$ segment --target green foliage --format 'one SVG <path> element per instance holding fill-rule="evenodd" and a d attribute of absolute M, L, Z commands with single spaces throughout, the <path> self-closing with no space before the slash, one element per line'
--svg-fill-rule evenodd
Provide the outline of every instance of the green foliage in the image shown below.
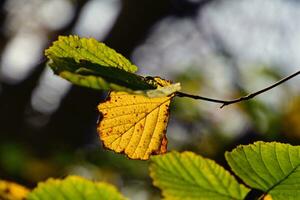
<path fill-rule="evenodd" d="M 86 199 L 89 200 L 125 200 L 125 198 L 117 191 L 115 187 L 109 184 L 101 182 L 93 182 L 77 176 L 70 176 L 63 180 L 54 179 L 50 179 L 43 183 L 39 183 L 37 188 L 36 188 L 28 195 L 27 199 L 30 200 L 78 200 Z"/>
<path fill-rule="evenodd" d="M 166 96 L 180 90 L 180 83 L 169 85 L 171 86 L 156 88 L 160 85 L 151 77 L 143 77 L 133 73 L 138 69 L 138 68 L 116 51 L 99 42 L 92 38 L 80 38 L 77 36 L 60 36 L 57 41 L 54 42 L 52 46 L 47 49 L 45 53 L 49 60 L 48 65 L 53 69 L 54 73 L 71 82 L 74 84 L 99 90 L 110 90 L 132 92 L 152 97 Z"/>
<path fill-rule="evenodd" d="M 167 199 L 179 199 L 177 200 L 186 199 L 192 200 L 201 199 L 239 199 L 243 199 L 250 190 L 237 182 L 233 176 L 222 167 L 217 164 L 213 161 L 202 157 L 191 152 L 177 153 L 179 152 L 172 152 L 162 156 L 156 156 L 151 159 L 152 163 L 150 167 L 150 174 L 154 181 L 153 184 L 163 190 L 163 196 Z"/>
<path fill-rule="evenodd" d="M 61 58 L 73 58 L 77 64 L 78 63 L 83 60 L 98 64 L 104 67 L 111 67 L 118 68 L 125 71 L 130 72 L 135 72 L 138 68 L 134 65 L 128 60 L 120 54 L 119 54 L 114 50 L 92 38 L 80 38 L 77 36 L 60 36 L 57 41 L 55 41 L 51 47 L 45 51 L 46 56 L 50 59 Z"/>
<path fill-rule="evenodd" d="M 300 156 L 300 146 L 292 146 L 288 144 L 284 144 L 273 142 L 269 143 L 257 142 L 251 145 L 239 146 L 231 152 L 226 152 L 226 158 L 230 166 L 236 175 L 237 175 L 248 185 L 271 195 L 274 200 L 287 199 L 297 199 L 300 195 Z"/>
<path fill-rule="evenodd" d="M 194 154 L 191 152 L 177 153 L 179 152 L 173 152 L 160 156 L 156 156 L 151 159 L 150 174 L 153 179 L 153 184 L 161 189 L 165 199 L 244 199 L 249 191 L 249 189 L 239 183 L 224 169 L 213 161 Z M 293 199 L 298 199 L 300 195 L 300 180 L 299 176 L 300 156 L 300 150 L 299 146 L 294 146 L 273 142 L 269 143 L 259 142 L 249 145 L 239 146 L 231 152 L 226 152 L 226 158 L 231 168 L 237 176 L 243 180 L 248 186 L 261 191 L 261 198 L 266 195 L 270 199 L 276 200 Z"/>
<path fill-rule="evenodd" d="M 153 180 L 153 184 L 161 189 L 165 200 L 179 200 L 183 199 L 192 200 L 230 200 L 256 199 L 273 200 L 297 199 L 300 195 L 299 188 L 299 180 L 300 150 L 299 146 L 292 146 L 288 144 L 256 142 L 254 144 L 239 146 L 230 152 L 226 152 L 226 158 L 230 166 L 234 173 L 253 189 L 257 189 L 261 192 L 260 196 L 253 197 L 249 188 L 240 183 L 227 171 L 222 167 L 211 160 L 203 157 L 192 152 L 172 152 L 162 155 L 153 156 L 151 159 L 150 170 L 150 175 Z M 0 199 L 23 199 L 26 195 L 28 200 L 51 200 L 53 199 L 64 200 L 73 199 L 71 200 L 81 199 L 94 200 L 98 199 L 109 200 L 121 200 L 126 199 L 117 190 L 114 186 L 101 182 L 93 182 L 78 176 L 70 176 L 62 180 L 51 178 L 45 182 L 41 182 L 34 190 L 30 191 L 26 188 L 17 184 L 5 181 L 0 181 Z"/>
<path fill-rule="evenodd" d="M 45 54 L 49 60 L 48 64 L 56 74 L 64 78 L 77 85 L 88 87 L 95 89 L 109 90 L 110 89 L 121 91 L 155 89 L 156 85 L 152 83 L 145 78 L 132 73 L 136 71 L 137 67 L 131 63 L 124 57 L 102 43 L 99 42 L 92 38 L 80 38 L 77 36 L 60 36 L 58 40 L 54 42 L 52 46 L 45 51 Z"/>
<path fill-rule="evenodd" d="M 49 60 L 48 64 L 56 74 L 75 84 L 100 90 L 108 90 L 125 91 L 127 96 L 122 103 L 127 106 L 128 102 L 142 103 L 145 101 L 132 101 L 131 97 L 138 99 L 132 93 L 145 95 L 149 97 L 164 97 L 170 95 L 167 99 L 169 102 L 173 94 L 180 90 L 180 84 L 162 84 L 165 80 L 158 78 L 140 76 L 134 73 L 138 68 L 121 55 L 94 39 L 79 38 L 77 35 L 67 37 L 60 37 L 45 53 Z M 191 152 L 180 153 L 172 152 L 164 155 L 159 155 L 151 158 L 150 173 L 154 185 L 160 188 L 165 199 L 196 199 L 233 199 L 237 200 L 248 199 L 251 194 L 250 189 L 240 183 L 225 169 L 211 160 L 202 157 Z M 261 191 L 261 198 L 278 200 L 285 199 L 297 199 L 300 194 L 299 168 L 300 160 L 299 147 L 274 142 L 270 143 L 258 142 L 250 145 L 240 146 L 230 152 L 225 152 L 226 160 L 234 173 L 251 188 Z M 112 186 L 102 183 L 94 183 L 78 177 L 70 177 L 64 180 L 57 180 L 51 179 L 44 183 L 40 183 L 38 187 L 29 194 L 29 200 L 66 199 L 124 199 Z M 142 120 L 130 124 L 132 117 L 126 113 L 128 108 L 121 110 L 119 104 L 112 107 L 109 103 L 118 104 L 117 100 L 112 102 L 108 100 L 101 105 L 108 104 L 107 111 L 103 115 L 103 119 L 109 119 L 108 116 L 113 117 L 111 121 L 105 121 L 110 125 L 105 128 L 100 126 L 99 130 L 102 140 L 105 136 L 110 139 L 121 133 L 119 125 L 129 125 L 130 129 Z M 161 137 L 157 143 L 159 148 L 155 148 L 155 153 L 162 153 L 166 151 L 167 139 Z M 154 121 L 162 123 L 151 123 L 156 130 L 158 124 L 166 125 L 167 119 L 156 117 Z M 141 107 L 142 112 L 138 109 L 133 109 L 133 113 L 137 111 L 144 114 L 146 104 Z M 138 134 L 134 141 L 138 144 L 143 134 Z M 130 149 L 138 149 L 133 144 Z M 165 134 L 159 131 L 158 135 Z M 115 131 L 111 127 L 117 127 Z M 132 141 L 124 139 L 124 142 Z M 149 135 L 153 135 L 151 131 Z"/>

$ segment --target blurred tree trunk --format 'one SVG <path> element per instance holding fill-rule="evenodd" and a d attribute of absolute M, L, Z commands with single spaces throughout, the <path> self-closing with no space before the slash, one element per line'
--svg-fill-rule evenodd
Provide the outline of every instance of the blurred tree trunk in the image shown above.
<path fill-rule="evenodd" d="M 122 8 L 118 18 L 114 26 L 105 41 L 107 45 L 115 49 L 126 57 L 130 56 L 131 53 L 137 45 L 144 42 L 144 40 L 147 36 L 153 25 L 158 21 L 166 16 L 170 13 L 172 7 L 171 0 L 162 0 L 158 1 L 148 0 L 122 0 Z"/>
<path fill-rule="evenodd" d="M 45 62 L 41 61 L 34 69 L 30 76 L 29 76 L 23 81 L 16 85 L 12 85 L 5 83 L 1 83 L 0 103 L 0 125 L 0 132 L 3 132 L 7 139 L 16 137 L 21 141 L 26 139 L 26 133 L 33 131 L 24 127 L 25 112 L 30 106 L 31 95 L 34 89 L 38 84 L 39 79 L 45 67 Z M 80 0 L 75 6 L 75 13 L 71 21 L 64 27 L 62 29 L 52 33 L 49 33 L 49 38 L 56 39 L 57 35 L 65 34 L 69 32 L 74 26 L 78 20 L 81 10 L 88 0 Z M 9 41 L 8 37 L 4 39 L 5 44 L 3 50 Z M 51 41 L 44 47 L 48 47 Z M 0 48 L 0 55 L 1 53 L 1 46 Z"/>

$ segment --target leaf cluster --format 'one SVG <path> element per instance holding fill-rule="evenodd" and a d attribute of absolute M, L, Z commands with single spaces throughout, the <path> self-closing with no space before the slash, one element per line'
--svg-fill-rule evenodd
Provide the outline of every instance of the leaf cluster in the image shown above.
<path fill-rule="evenodd" d="M 240 183 L 224 168 L 213 161 L 191 152 L 186 152 L 180 153 L 176 152 L 172 152 L 162 156 L 156 156 L 151 159 L 150 174 L 154 181 L 154 185 L 158 187 L 162 190 L 165 199 L 239 199 L 272 199 L 276 200 L 291 199 L 298 199 L 300 195 L 300 181 L 299 177 L 300 171 L 300 147 L 287 144 L 273 142 L 269 143 L 259 142 L 249 145 L 243 145 L 239 146 L 230 152 L 226 152 L 225 156 L 228 163 L 235 175 L 239 177 L 246 185 Z"/>
<path fill-rule="evenodd" d="M 77 85 L 83 86 L 100 90 L 112 90 L 106 101 L 101 103 L 98 107 L 99 111 L 102 116 L 97 129 L 101 140 L 105 147 L 119 153 L 122 152 L 132 159 L 138 159 L 147 160 L 151 154 L 160 154 L 166 152 L 167 146 L 166 130 L 169 114 L 169 105 L 174 95 L 180 88 L 179 84 L 173 84 L 169 81 L 156 77 L 143 77 L 134 73 L 138 68 L 124 57 L 104 44 L 92 38 L 80 38 L 77 36 L 60 36 L 45 53 L 49 60 L 48 64 L 56 74 Z"/>
<path fill-rule="evenodd" d="M 84 199 L 89 200 L 96 200 L 100 199 L 107 200 L 125 200 L 126 198 L 121 195 L 114 186 L 104 182 L 94 182 L 83 178 L 78 176 L 69 176 L 62 180 L 60 179 L 55 179 L 51 178 L 44 182 L 40 182 L 36 188 L 31 191 L 28 189 L 18 184 L 5 181 L 0 181 L 0 199 L 7 200 L 70 200 L 80 200 Z"/>
<path fill-rule="evenodd" d="M 179 93 L 180 86 L 158 77 L 145 77 L 135 74 L 137 67 L 121 55 L 103 44 L 91 38 L 81 38 L 77 36 L 61 37 L 45 52 L 49 60 L 48 64 L 56 74 L 75 84 L 100 90 L 113 90 L 105 101 L 98 106 L 101 118 L 97 129 L 101 140 L 105 147 L 119 153 L 125 153 L 129 158 L 147 160 L 154 154 L 165 154 L 151 157 L 150 175 L 153 179 L 153 184 L 161 189 L 164 198 L 172 200 L 191 199 L 234 199 L 238 200 L 247 199 L 299 199 L 300 193 L 299 167 L 300 163 L 300 147 L 274 142 L 269 143 L 259 142 L 249 145 L 239 146 L 230 152 L 225 153 L 226 159 L 234 174 L 244 182 L 240 184 L 233 175 L 215 162 L 192 152 L 185 152 L 181 153 L 175 152 L 166 153 L 167 147 L 166 129 L 169 116 L 169 105 L 174 95 L 204 99 L 219 103 L 228 104 L 251 98 L 295 76 L 295 74 L 275 84 L 252 95 L 231 101 L 217 100 Z M 28 199 L 40 200 L 53 198 L 48 191 L 55 193 L 62 199 L 76 199 L 76 195 L 82 196 L 86 199 L 106 199 L 106 195 L 111 193 L 115 197 L 109 199 L 124 199 L 110 186 L 93 183 L 77 177 L 69 177 L 63 181 L 59 180 L 50 180 L 41 184 L 28 195 Z"/>
<path fill-rule="evenodd" d="M 186 152 L 180 153 L 175 151 L 162 155 L 152 156 L 150 166 L 150 175 L 155 186 L 161 189 L 164 199 L 173 200 L 179 200 L 183 199 L 194 200 L 198 199 L 209 200 L 215 199 L 232 200 L 256 199 L 273 200 L 297 199 L 300 195 L 299 167 L 300 165 L 300 147 L 287 144 L 272 142 L 268 143 L 260 142 L 254 144 L 239 146 L 230 152 L 226 152 L 225 156 L 228 163 L 235 175 L 239 177 L 245 184 L 238 182 L 232 174 L 214 161 L 203 157 L 192 152 Z M 97 199 L 122 200 L 126 198 L 120 194 L 114 186 L 103 182 L 95 182 L 76 176 L 70 176 L 62 180 L 51 178 L 44 182 L 39 183 L 37 187 L 32 191 L 20 185 L 5 181 L 0 181 L 0 199 L 9 200 L 20 200 L 24 199 L 33 200 L 47 200 L 58 199 L 62 200 L 75 199 L 85 199 L 90 200 Z M 253 191 L 256 191 L 256 195 L 253 195 Z"/>

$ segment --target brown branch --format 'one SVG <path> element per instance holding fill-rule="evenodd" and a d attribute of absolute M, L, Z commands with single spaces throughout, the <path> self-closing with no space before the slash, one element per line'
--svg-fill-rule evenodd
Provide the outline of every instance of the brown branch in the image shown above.
<path fill-rule="evenodd" d="M 180 92 L 178 92 L 175 94 L 179 97 L 185 97 L 207 101 L 211 102 L 218 103 L 222 104 L 220 108 L 222 108 L 225 106 L 236 103 L 252 99 L 254 97 L 274 88 L 279 85 L 287 81 L 300 74 L 300 71 L 298 71 L 284 78 L 273 84 L 258 91 L 236 99 L 230 100 L 223 100 L 210 98 L 201 96 L 188 94 Z"/>

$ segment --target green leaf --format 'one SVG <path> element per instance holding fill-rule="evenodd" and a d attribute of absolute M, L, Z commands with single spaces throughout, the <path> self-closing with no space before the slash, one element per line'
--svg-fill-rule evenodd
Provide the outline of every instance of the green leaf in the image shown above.
<path fill-rule="evenodd" d="M 103 67 L 97 64 L 92 63 L 88 61 L 81 61 L 77 64 L 74 59 L 70 58 L 54 58 L 49 64 L 56 74 L 77 85 L 91 88 L 95 89 L 108 90 L 125 91 L 130 92 L 133 90 L 140 90 L 155 89 L 154 85 L 147 82 L 147 79 L 141 76 L 121 70 L 117 68 L 107 67 Z"/>
<path fill-rule="evenodd" d="M 153 180 L 153 184 L 161 189 L 165 199 L 180 200 L 184 199 L 189 200 L 196 200 L 215 199 L 222 200 L 243 199 L 249 191 L 249 189 L 238 183 L 230 173 L 213 161 L 202 157 L 191 152 L 186 152 L 180 153 L 176 152 L 172 152 L 161 156 L 155 156 L 151 158 L 152 162 L 150 168 L 150 175 Z"/>
<path fill-rule="evenodd" d="M 101 182 L 93 182 L 77 176 L 70 176 L 63 180 L 49 178 L 46 182 L 38 184 L 38 187 L 33 190 L 28 196 L 28 200 L 84 200 L 100 200 L 98 199 L 105 200 L 124 200 L 125 198 L 119 193 L 115 187 L 109 184 Z"/>
<path fill-rule="evenodd" d="M 59 36 L 58 41 L 55 41 L 51 47 L 45 51 L 45 55 L 50 59 L 54 57 L 61 58 L 73 58 L 78 64 L 82 60 L 89 61 L 93 63 L 98 64 L 104 67 L 113 67 L 121 69 L 128 72 L 135 72 L 138 68 L 134 65 L 128 60 L 120 54 L 114 50 L 108 47 L 104 44 L 98 41 L 93 38 L 81 38 L 78 36 L 74 36 Z"/>
<path fill-rule="evenodd" d="M 45 54 L 49 60 L 48 64 L 56 74 L 66 79 L 74 84 L 100 90 L 108 90 L 110 89 L 120 91 L 125 91 L 129 92 L 133 90 L 148 90 L 155 89 L 157 86 L 146 78 L 132 73 L 138 70 L 136 66 L 132 64 L 124 57 L 108 47 L 92 38 L 80 38 L 77 36 L 60 36 L 57 42 L 56 40 L 51 47 L 45 51 Z"/>
<path fill-rule="evenodd" d="M 226 152 L 226 158 L 230 166 L 236 175 L 237 175 L 247 184 L 252 187 L 260 190 L 271 195 L 274 200 L 299 199 L 300 195 L 300 147 L 287 144 L 273 142 L 269 143 L 257 142 L 250 145 L 245 145 L 239 146 L 231 152 Z"/>

